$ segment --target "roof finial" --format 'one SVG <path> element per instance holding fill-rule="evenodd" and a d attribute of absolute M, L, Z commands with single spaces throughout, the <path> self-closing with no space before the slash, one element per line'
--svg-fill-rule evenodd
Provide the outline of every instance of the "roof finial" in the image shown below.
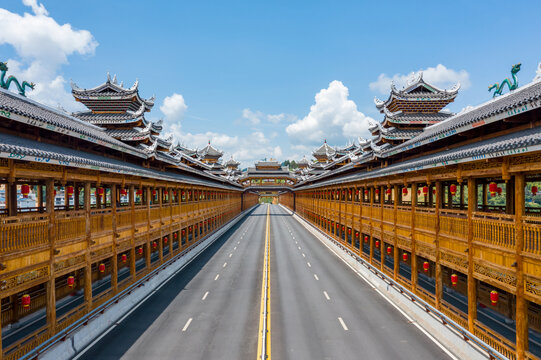
<path fill-rule="evenodd" d="M 208 143 L 210 146 L 210 140 L 209 138 Z"/>
<path fill-rule="evenodd" d="M 324 143 L 327 143 L 325 138 Z"/>

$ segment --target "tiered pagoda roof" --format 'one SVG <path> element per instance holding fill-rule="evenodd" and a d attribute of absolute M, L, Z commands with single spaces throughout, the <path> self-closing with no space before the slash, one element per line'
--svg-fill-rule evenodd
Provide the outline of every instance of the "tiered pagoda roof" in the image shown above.
<path fill-rule="evenodd" d="M 226 168 L 232 169 L 233 170 L 237 170 L 240 163 L 234 160 L 232 156 L 225 164 Z"/>
<path fill-rule="evenodd" d="M 327 144 L 326 140 L 325 140 L 323 145 L 318 148 L 312 152 L 312 155 L 316 158 L 318 162 L 328 162 L 332 160 L 336 153 L 336 150 Z"/>
<path fill-rule="evenodd" d="M 216 163 L 223 154 L 224 153 L 219 151 L 213 147 L 212 146 L 209 141 L 207 145 L 202 149 L 198 151 L 197 152 L 199 158 L 202 162 L 207 163 Z"/>
<path fill-rule="evenodd" d="M 378 110 L 385 115 L 384 120 L 380 123 L 371 122 L 369 129 L 376 138 L 372 140 L 375 145 L 380 146 L 386 143 L 397 145 L 414 137 L 420 134 L 425 127 L 431 125 L 436 124 L 453 116 L 455 114 L 441 110 L 454 100 L 460 87 L 459 83 L 449 90 L 440 89 L 424 81 L 422 71 L 403 89 L 399 90 L 394 85 L 391 85 L 391 92 L 389 97 L 386 101 L 382 101 L 376 98 L 375 103 Z"/>
<path fill-rule="evenodd" d="M 140 97 L 138 89 L 138 81 L 130 88 L 125 88 L 122 83 L 117 84 L 116 74 L 112 80 L 108 73 L 106 82 L 96 87 L 89 89 L 82 89 L 72 82 L 72 94 L 77 101 L 85 105 L 89 110 L 72 114 L 78 118 L 95 125 L 105 128 L 106 133 L 114 138 L 134 146 L 143 144 L 148 145 L 144 148 L 145 152 L 148 147 L 153 148 L 153 143 L 158 142 L 157 148 L 162 151 L 169 151 L 171 146 L 169 142 L 160 140 L 158 136 L 162 129 L 162 122 L 153 123 L 146 120 L 144 114 L 152 109 L 154 102 L 154 98 L 144 99 Z"/>

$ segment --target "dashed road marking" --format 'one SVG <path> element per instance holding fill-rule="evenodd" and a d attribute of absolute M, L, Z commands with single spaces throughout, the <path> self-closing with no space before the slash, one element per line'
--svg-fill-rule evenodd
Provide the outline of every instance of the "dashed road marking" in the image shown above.
<path fill-rule="evenodd" d="M 202 298 L 202 300 L 205 300 L 209 293 L 209 291 L 207 291 Z"/>
<path fill-rule="evenodd" d="M 227 265 L 227 262 L 226 261 L 223 265 L 224 269 Z"/>
<path fill-rule="evenodd" d="M 312 267 L 311 266 L 310 262 L 307 262 L 308 267 Z"/>
<path fill-rule="evenodd" d="M 330 298 L 327 292 L 325 291 L 323 291 L 323 293 L 327 300 L 330 300 Z"/>
<path fill-rule="evenodd" d="M 232 257 L 232 253 L 230 253 L 229 255 L 230 259 Z"/>
<path fill-rule="evenodd" d="M 301 247 L 298 247 L 298 250 L 301 250 Z"/>
<path fill-rule="evenodd" d="M 185 332 L 191 323 L 192 322 L 192 318 L 190 318 L 185 325 L 182 330 L 182 332 Z"/>
<path fill-rule="evenodd" d="M 234 249 L 235 250 L 238 248 L 235 246 Z"/>
<path fill-rule="evenodd" d="M 315 273 L 314 275 L 315 279 L 319 281 L 319 279 L 317 275 Z"/>
<path fill-rule="evenodd" d="M 219 274 L 217 274 L 214 280 L 216 281 L 219 277 Z"/>
<path fill-rule="evenodd" d="M 341 317 L 338 317 L 338 319 L 342 326 L 345 331 L 348 331 L 348 328 L 345 323 Z"/>
<path fill-rule="evenodd" d="M 301 256 L 306 257 L 304 253 L 301 254 L 303 255 Z"/>

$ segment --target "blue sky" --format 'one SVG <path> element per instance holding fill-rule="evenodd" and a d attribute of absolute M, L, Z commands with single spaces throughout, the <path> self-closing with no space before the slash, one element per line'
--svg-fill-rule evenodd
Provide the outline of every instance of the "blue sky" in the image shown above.
<path fill-rule="evenodd" d="M 167 131 L 190 147 L 202 147 L 208 140 L 246 165 L 263 157 L 300 158 L 326 139 L 333 145 L 343 145 L 359 136 L 368 136 L 366 129 L 369 118 L 381 120 L 373 102 L 374 96 L 386 99 L 391 78 L 401 85 L 412 72 L 425 70 L 425 77 L 442 87 L 449 87 L 458 80 L 463 86 L 450 110 L 455 111 L 491 99 L 486 87 L 508 76 L 512 63 L 523 62 L 518 83 L 525 84 L 532 80 L 541 57 L 537 27 L 541 3 L 530 1 L 456 1 L 452 2 L 356 1 L 110 1 L 3 1 L 0 10 L 0 50 L 2 60 L 9 59 L 10 73 L 41 84 L 30 96 L 54 106 L 59 105 L 70 111 L 78 108 L 69 95 L 69 80 L 73 79 L 80 87 L 92 87 L 104 81 L 108 71 L 129 85 L 139 78 L 141 96 L 156 96 L 156 105 L 147 118 L 164 118 Z"/>

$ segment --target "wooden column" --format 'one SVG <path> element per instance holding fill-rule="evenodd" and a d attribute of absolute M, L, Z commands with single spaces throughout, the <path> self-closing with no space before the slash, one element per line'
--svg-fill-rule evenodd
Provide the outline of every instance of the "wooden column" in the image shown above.
<path fill-rule="evenodd" d="M 173 235 L 173 200 L 172 202 L 173 196 L 173 189 L 169 187 L 168 190 L 168 201 L 169 211 L 170 221 L 168 226 L 169 232 L 168 236 L 169 240 L 169 257 L 173 257 L 173 244 L 174 240 Z"/>
<path fill-rule="evenodd" d="M 131 240 L 129 265 L 130 269 L 130 274 L 133 281 L 135 281 L 136 277 L 136 264 L 135 235 L 136 231 L 135 224 L 135 194 L 136 190 L 134 185 L 130 185 L 128 192 L 129 196 L 129 205 L 131 209 Z"/>
<path fill-rule="evenodd" d="M 384 232 L 384 226 L 383 222 L 384 212 L 384 198 L 383 194 L 384 188 L 383 186 L 375 186 L 376 189 L 379 189 L 379 193 L 380 213 L 380 238 L 381 236 L 380 243 L 380 268 L 383 273 L 385 268 L 384 266 L 385 262 L 386 250 L 384 244 L 385 244 L 384 237 L 385 239 Z"/>
<path fill-rule="evenodd" d="M 342 223 L 343 219 L 342 212 L 343 214 L 342 206 L 344 201 L 342 199 L 342 195 L 344 190 L 343 188 L 339 188 L 338 190 L 339 194 L 338 198 L 339 200 L 339 215 L 338 217 L 339 221 L 338 221 L 340 225 L 337 227 L 338 231 L 336 234 L 339 241 L 342 242 Z"/>
<path fill-rule="evenodd" d="M 477 285 L 474 276 L 474 268 L 473 257 L 474 253 L 473 248 L 473 212 L 475 211 L 477 203 L 477 192 L 475 179 L 471 176 L 468 180 L 468 209 L 467 213 L 468 217 L 468 267 L 467 279 L 468 311 L 468 327 L 470 332 L 474 333 L 475 323 L 477 316 Z"/>
<path fill-rule="evenodd" d="M 17 214 L 17 186 L 14 181 L 15 180 L 10 177 L 6 186 L 8 212 L 8 216 L 16 216 Z M 53 202 L 53 208 L 54 206 L 54 200 Z"/>
<path fill-rule="evenodd" d="M 145 255 L 146 267 L 148 271 L 151 267 L 151 252 L 150 239 L 151 223 L 150 208 L 152 192 L 150 187 L 148 187 L 142 191 L 146 192 L 147 217 L 147 228 L 148 228 L 147 232 L 145 248 Z"/>
<path fill-rule="evenodd" d="M 163 210 L 163 202 L 164 188 L 159 188 L 157 190 L 159 209 L 159 215 L 160 213 L 159 220 L 160 228 L 159 235 L 160 233 L 160 238 L 158 242 L 159 262 L 161 265 L 163 262 L 163 241 L 164 233 L 163 229 L 164 225 L 162 214 Z"/>
<path fill-rule="evenodd" d="M 49 279 L 46 284 L 46 298 L 47 302 L 46 307 L 46 316 L 50 334 L 54 334 L 56 330 L 56 305 L 55 282 L 55 275 L 54 266 L 56 238 L 55 223 L 54 194 L 54 179 L 47 179 L 46 183 L 47 191 L 47 211 L 49 218 L 48 231 L 50 246 L 49 271 Z"/>
<path fill-rule="evenodd" d="M 84 198 L 85 216 L 86 238 L 87 242 L 87 246 L 85 254 L 85 259 L 86 265 L 84 271 L 84 294 L 86 305 L 87 311 L 90 311 L 92 307 L 92 260 L 90 250 L 92 245 L 91 230 L 91 186 L 90 182 L 84 182 Z"/>
<path fill-rule="evenodd" d="M 373 221 L 372 217 L 373 211 L 373 203 L 374 199 L 372 195 L 373 195 L 373 192 L 371 188 L 368 192 L 369 200 L 370 204 L 369 221 L 370 227 L 369 240 L 370 248 L 369 261 L 372 265 L 373 259 L 374 250 L 373 233 Z M 363 195 L 364 197 L 364 192 Z"/>
<path fill-rule="evenodd" d="M 521 360 L 525 358 L 525 351 L 527 351 L 529 346 L 528 331 L 528 303 L 524 296 L 524 268 L 522 250 L 524 245 L 523 218 L 525 203 L 525 179 L 523 173 L 515 175 L 515 207 L 516 249 L 516 292 L 516 345 L 517 359 Z"/>
<path fill-rule="evenodd" d="M 119 235 L 117 231 L 118 224 L 117 223 L 117 203 L 118 199 L 117 192 L 117 188 L 116 184 L 113 184 L 110 189 L 111 193 L 112 217 L 112 223 L 113 239 L 112 250 L 113 252 L 111 260 L 112 265 L 111 280 L 111 286 L 115 295 L 118 291 L 118 266 L 117 243 L 117 239 Z M 104 197 L 105 195 L 105 188 L 104 190 Z"/>
<path fill-rule="evenodd" d="M 417 184 L 412 182 L 411 187 L 411 247 L 411 281 L 412 291 L 415 293 L 417 289 L 417 282 L 418 278 L 417 267 L 416 242 L 415 237 L 415 217 L 417 202 Z"/>
<path fill-rule="evenodd" d="M 400 266 L 400 257 L 398 245 L 397 224 L 397 217 L 399 189 L 398 185 L 394 185 L 392 189 L 391 199 L 393 199 L 393 235 L 394 257 L 394 266 L 393 277 L 396 282 L 398 278 Z"/>
<path fill-rule="evenodd" d="M 441 181 L 436 181 L 435 184 L 436 195 L 434 200 L 435 204 L 435 241 L 434 239 L 436 255 L 435 268 L 435 294 L 436 308 L 441 311 L 441 304 L 443 291 L 442 274 L 440 260 L 440 243 L 439 239 L 440 223 L 440 206 L 442 195 L 442 190 Z"/>

